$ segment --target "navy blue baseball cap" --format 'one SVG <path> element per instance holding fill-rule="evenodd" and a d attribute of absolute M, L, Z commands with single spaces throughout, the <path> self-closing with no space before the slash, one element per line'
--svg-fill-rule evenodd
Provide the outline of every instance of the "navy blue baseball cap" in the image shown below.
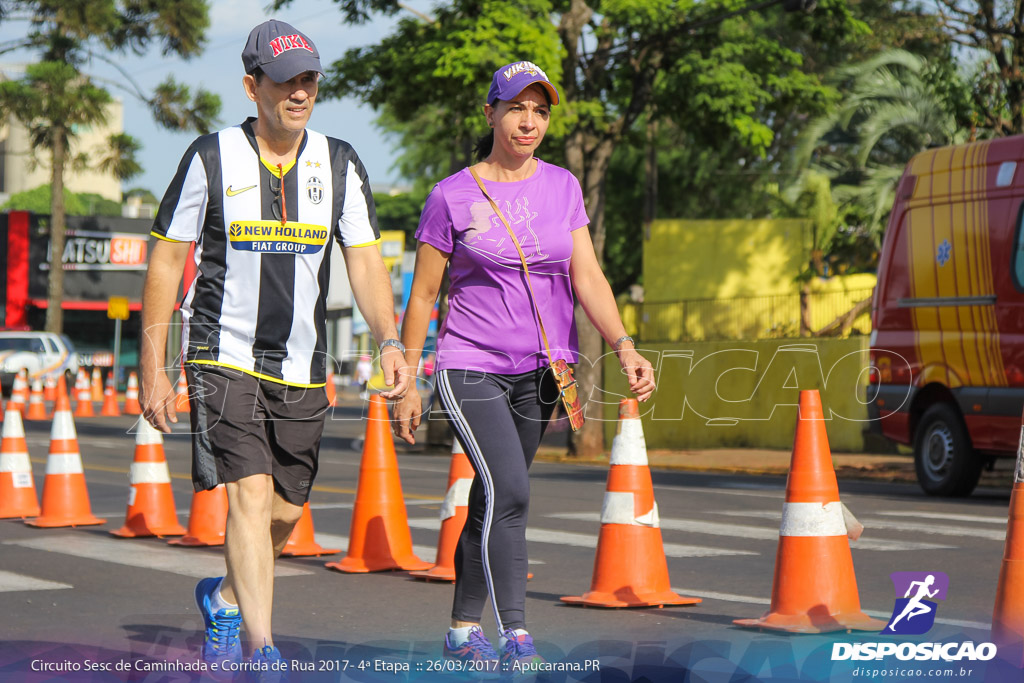
<path fill-rule="evenodd" d="M 242 52 L 242 60 L 246 74 L 250 74 L 258 67 L 274 81 L 280 83 L 286 82 L 300 74 L 311 70 L 323 74 L 318 52 L 312 41 L 304 34 L 285 22 L 271 19 L 253 28 Z"/>
<path fill-rule="evenodd" d="M 487 102 L 493 105 L 496 100 L 511 100 L 529 86 L 533 84 L 540 84 L 548 94 L 551 105 L 557 105 L 559 101 L 559 94 L 546 75 L 537 65 L 529 61 L 519 61 L 503 66 L 494 73 L 491 86 L 487 96 Z"/>

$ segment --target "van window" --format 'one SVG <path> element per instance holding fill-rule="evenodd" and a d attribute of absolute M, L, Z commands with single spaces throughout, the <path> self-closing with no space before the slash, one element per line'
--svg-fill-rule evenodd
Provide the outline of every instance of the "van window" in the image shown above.
<path fill-rule="evenodd" d="M 1022 205 L 1019 215 L 1018 223 L 1013 254 L 1013 263 L 1014 283 L 1018 290 L 1024 291 L 1024 205 Z"/>

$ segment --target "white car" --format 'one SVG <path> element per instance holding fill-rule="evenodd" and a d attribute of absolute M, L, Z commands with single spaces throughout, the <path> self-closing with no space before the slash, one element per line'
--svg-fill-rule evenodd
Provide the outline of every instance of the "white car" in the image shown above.
<path fill-rule="evenodd" d="M 36 377 L 43 379 L 49 376 L 57 376 L 65 372 L 72 381 L 79 368 L 78 356 L 71 342 L 66 336 L 45 332 L 0 331 L 0 384 L 5 394 L 9 394 L 15 376 L 22 369 L 28 370 L 29 383 Z"/>

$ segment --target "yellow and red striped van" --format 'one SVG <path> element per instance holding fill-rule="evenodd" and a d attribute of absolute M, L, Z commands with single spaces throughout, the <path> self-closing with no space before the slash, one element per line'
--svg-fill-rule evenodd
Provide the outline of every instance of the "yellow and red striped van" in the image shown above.
<path fill-rule="evenodd" d="M 912 158 L 899 183 L 882 250 L 872 312 L 871 385 L 869 392 L 874 427 L 894 441 L 913 446 L 918 481 L 926 492 L 935 495 L 967 495 L 976 487 L 982 468 L 995 457 L 1016 454 L 1024 402 L 1024 209 L 1024 135 L 929 150 Z"/>

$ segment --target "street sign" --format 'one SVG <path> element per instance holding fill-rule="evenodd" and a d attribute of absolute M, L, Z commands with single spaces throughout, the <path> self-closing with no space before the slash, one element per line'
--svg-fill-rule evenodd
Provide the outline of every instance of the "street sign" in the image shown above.
<path fill-rule="evenodd" d="M 116 320 L 127 320 L 129 316 L 129 301 L 127 297 L 109 297 L 107 313 L 108 318 Z"/>

